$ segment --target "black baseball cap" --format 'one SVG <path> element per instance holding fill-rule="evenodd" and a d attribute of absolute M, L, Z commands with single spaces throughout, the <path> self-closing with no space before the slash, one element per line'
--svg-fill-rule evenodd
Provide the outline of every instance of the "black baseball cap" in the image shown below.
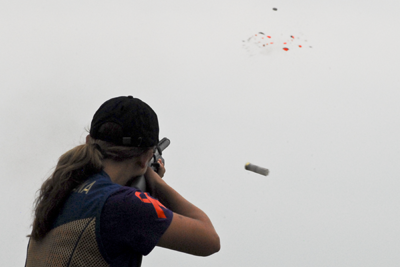
<path fill-rule="evenodd" d="M 149 147 L 156 146 L 159 141 L 159 127 L 157 115 L 151 107 L 139 99 L 131 96 L 120 96 L 109 100 L 102 104 L 95 114 L 91 123 L 90 134 L 92 138 L 114 143 L 115 145 L 135 147 Z M 114 123 L 120 126 L 122 130 L 117 133 L 112 134 L 106 134 L 99 131 L 101 126 L 106 123 Z"/>

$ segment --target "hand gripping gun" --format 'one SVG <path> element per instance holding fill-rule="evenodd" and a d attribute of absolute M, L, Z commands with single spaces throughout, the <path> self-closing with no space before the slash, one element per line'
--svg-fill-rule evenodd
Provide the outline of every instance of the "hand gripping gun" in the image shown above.
<path fill-rule="evenodd" d="M 159 158 L 160 159 L 162 160 L 163 164 L 165 164 L 165 160 L 162 156 L 162 151 L 166 149 L 170 144 L 170 140 L 169 139 L 164 137 L 157 145 L 152 159 L 149 162 L 148 167 L 150 167 L 156 172 L 158 172 L 160 165 L 158 162 Z M 132 180 L 128 182 L 127 186 L 134 187 L 143 191 L 146 191 L 146 183 L 144 175 L 142 175 L 132 179 Z"/>

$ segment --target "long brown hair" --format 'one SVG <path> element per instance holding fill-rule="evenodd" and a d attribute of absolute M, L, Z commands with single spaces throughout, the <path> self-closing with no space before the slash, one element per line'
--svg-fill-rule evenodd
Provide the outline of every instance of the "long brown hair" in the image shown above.
<path fill-rule="evenodd" d="M 76 147 L 66 152 L 60 157 L 55 169 L 48 179 L 44 182 L 39 190 L 39 194 L 34 203 L 34 220 L 32 226 L 32 233 L 28 236 L 38 241 L 44 238 L 51 229 L 64 204 L 74 188 L 80 185 L 92 175 L 101 171 L 103 167 L 102 161 L 107 158 L 119 161 L 140 156 L 152 148 L 141 148 L 117 146 L 111 143 L 89 137 L 87 143 Z M 115 124 L 106 123 L 101 130 L 111 134 L 116 130 Z"/>

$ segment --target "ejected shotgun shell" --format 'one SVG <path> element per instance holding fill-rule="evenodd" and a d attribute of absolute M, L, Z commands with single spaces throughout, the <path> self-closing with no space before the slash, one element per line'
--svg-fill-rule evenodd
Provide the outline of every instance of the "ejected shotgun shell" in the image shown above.
<path fill-rule="evenodd" d="M 249 163 L 246 163 L 245 165 L 245 169 L 251 171 L 252 171 L 259 174 L 266 176 L 269 174 L 269 170 L 265 168 Z"/>

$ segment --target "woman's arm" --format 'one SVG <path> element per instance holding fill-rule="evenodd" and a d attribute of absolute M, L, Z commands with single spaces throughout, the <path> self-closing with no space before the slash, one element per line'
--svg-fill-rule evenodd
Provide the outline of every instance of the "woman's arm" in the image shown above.
<path fill-rule="evenodd" d="M 192 204 L 184 198 L 164 181 L 162 178 L 149 167 L 145 175 L 152 194 L 154 197 L 158 198 L 161 203 L 174 212 L 174 216 L 170 225 L 157 244 L 158 246 L 191 254 L 201 256 L 207 256 L 219 251 L 220 249 L 220 239 L 207 215 L 203 211 Z"/>

